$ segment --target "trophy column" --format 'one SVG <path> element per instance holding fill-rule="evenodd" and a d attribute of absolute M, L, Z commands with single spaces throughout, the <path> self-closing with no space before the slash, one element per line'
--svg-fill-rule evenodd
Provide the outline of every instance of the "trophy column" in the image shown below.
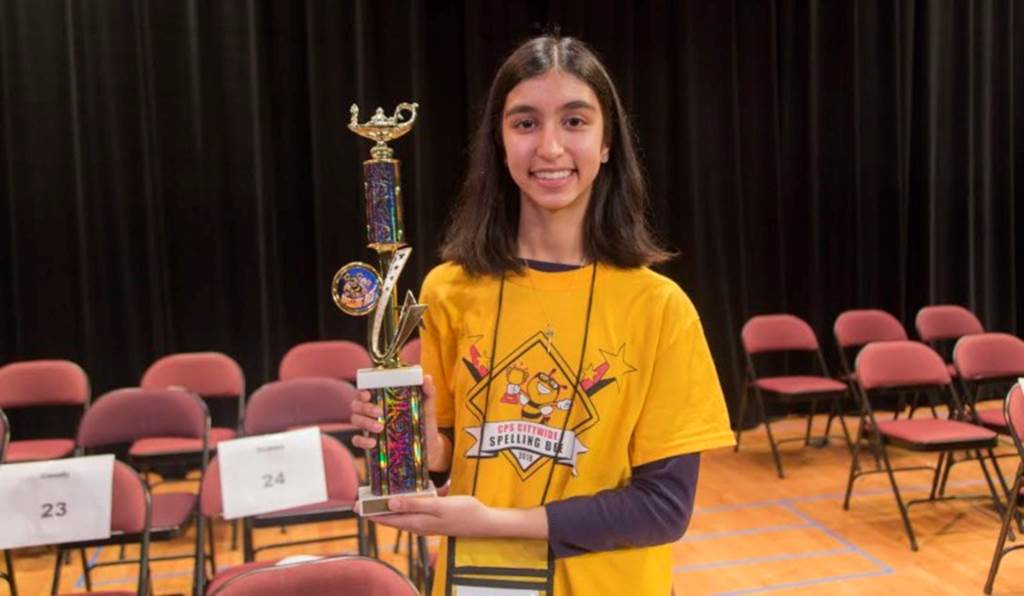
<path fill-rule="evenodd" d="M 404 366 L 397 354 L 419 323 L 427 306 L 418 304 L 410 292 L 399 306 L 397 282 L 412 249 L 405 245 L 401 202 L 400 163 L 386 143 L 408 132 L 415 120 L 417 104 L 399 104 L 393 117 L 385 117 L 380 107 L 368 123 L 358 124 L 358 108 L 353 106 L 349 128 L 361 136 L 377 141 L 371 152 L 372 159 L 363 162 L 363 170 L 368 246 L 377 253 L 382 278 L 372 266 L 357 262 L 346 265 L 334 276 L 332 294 L 336 303 L 344 312 L 358 316 L 373 314 L 368 331 L 369 351 L 375 367 L 357 372 L 357 388 L 370 391 L 373 403 L 381 407 L 383 414 L 380 420 L 384 429 L 379 435 L 376 448 L 368 454 L 369 485 L 359 488 L 359 508 L 363 516 L 387 513 L 387 498 L 396 495 L 412 496 L 436 494 L 427 473 L 424 421 L 422 415 L 422 370 L 418 365 Z"/>

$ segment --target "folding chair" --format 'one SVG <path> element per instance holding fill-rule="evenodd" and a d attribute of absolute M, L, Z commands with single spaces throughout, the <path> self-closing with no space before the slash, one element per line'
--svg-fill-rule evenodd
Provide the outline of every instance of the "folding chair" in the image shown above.
<path fill-rule="evenodd" d="M 994 448 L 997 438 L 993 431 L 964 421 L 966 417 L 945 365 L 940 356 L 926 344 L 910 341 L 872 342 L 862 349 L 856 360 L 858 394 L 861 404 L 861 416 L 843 506 L 848 511 L 855 480 L 863 476 L 883 472 L 887 474 L 912 550 L 916 551 L 918 546 L 909 516 L 909 507 L 919 503 L 954 498 L 937 496 L 940 473 L 946 458 L 956 451 L 974 451 L 988 484 L 992 499 L 999 507 L 999 497 L 978 450 Z M 949 407 L 949 418 L 899 419 L 880 421 L 874 416 L 872 403 L 879 395 L 917 392 L 937 395 Z M 903 502 L 893 472 L 908 470 L 932 470 L 933 478 L 929 498 Z M 892 467 L 888 453 L 890 446 L 916 451 L 940 453 L 937 466 L 911 466 L 897 469 Z M 863 470 L 858 459 L 865 435 L 877 460 L 882 461 L 883 469 Z"/>
<path fill-rule="evenodd" d="M 795 316 L 787 314 L 758 315 L 747 321 L 742 330 L 741 337 L 747 364 L 747 376 L 742 394 L 737 426 L 735 451 L 739 450 L 743 422 L 749 393 L 753 392 L 758 411 L 766 430 L 779 478 L 785 477 L 778 446 L 782 443 L 799 440 L 810 446 L 812 424 L 818 401 L 824 400 L 830 403 L 830 418 L 839 413 L 840 399 L 848 393 L 848 387 L 843 383 L 831 378 L 814 332 L 807 323 Z M 765 406 L 766 398 L 787 406 L 798 404 L 810 404 L 804 437 L 775 440 Z M 811 354 L 819 367 L 819 375 L 799 375 L 759 376 L 755 364 L 755 357 L 770 353 L 795 353 Z M 846 442 L 850 442 L 848 431 L 842 416 L 838 416 Z"/>
<path fill-rule="evenodd" d="M 246 410 L 246 434 L 264 434 L 310 426 L 318 426 L 321 431 L 337 438 L 349 447 L 351 438 L 360 431 L 350 423 L 352 403 L 358 393 L 354 386 L 345 381 L 323 377 L 308 377 L 268 383 L 252 394 Z"/>
<path fill-rule="evenodd" d="M 1013 486 L 1009 493 L 1010 501 L 1003 514 L 1002 522 L 984 589 L 984 594 L 991 594 L 993 586 L 999 567 L 1004 556 L 1012 551 L 1024 548 L 1024 544 L 1016 544 L 1006 549 L 1005 544 L 1010 531 L 1010 524 L 1017 510 L 1024 485 L 1024 445 L 1021 434 L 1024 430 L 1024 393 L 1018 383 L 1014 383 L 1010 388 L 1005 401 L 1003 411 L 1009 433 L 1013 440 L 1019 459 Z"/>
<path fill-rule="evenodd" d="M 328 500 L 322 503 L 304 506 L 258 516 L 244 518 L 245 536 L 245 563 L 218 573 L 215 558 L 216 554 L 212 535 L 197 532 L 197 552 L 195 580 L 197 594 L 210 593 L 228 579 L 247 570 L 274 564 L 274 561 L 254 561 L 256 552 L 289 544 L 306 544 L 341 539 L 358 538 L 362 552 L 362 519 L 353 513 L 358 483 L 350 452 L 335 439 L 326 435 L 321 435 L 328 496 Z M 357 534 L 266 545 L 257 548 L 253 548 L 252 533 L 253 527 L 289 525 L 353 518 L 357 520 Z M 223 511 L 222 487 L 220 481 L 219 460 L 215 455 L 203 477 L 201 487 L 200 510 L 203 518 L 211 521 L 222 517 Z M 203 585 L 205 578 L 205 558 L 208 554 L 213 577 L 207 586 Z M 208 552 L 204 545 L 207 539 L 211 545 Z"/>
<path fill-rule="evenodd" d="M 282 359 L 279 366 L 279 380 L 288 380 L 307 377 L 327 377 L 346 381 L 354 384 L 356 380 L 356 371 L 361 368 L 368 368 L 373 366 L 370 356 L 364 347 L 357 343 L 344 340 L 335 341 L 317 341 L 298 344 L 289 350 Z"/>
<path fill-rule="evenodd" d="M 205 471 L 208 458 L 207 439 L 209 435 L 210 419 L 204 402 L 193 393 L 180 389 L 152 389 L 128 388 L 109 392 L 97 400 L 83 417 L 78 433 L 78 444 L 81 452 L 112 452 L 123 457 L 128 446 L 145 439 L 162 441 L 172 445 L 180 441 L 200 444 L 199 467 Z M 198 494 L 191 492 L 160 492 L 152 496 L 151 540 L 168 541 L 177 538 L 184 532 L 198 509 Z M 195 553 L 154 557 L 151 560 L 171 560 L 196 557 Z M 89 584 L 89 571 L 87 566 L 84 577 Z M 166 451 L 168 458 L 177 455 L 172 451 Z M 129 450 L 127 460 L 134 462 Z"/>
<path fill-rule="evenodd" d="M 183 388 L 196 394 L 205 402 L 210 413 L 212 424 L 208 446 L 211 451 L 215 451 L 218 442 L 236 437 L 245 406 L 245 378 L 241 366 L 228 355 L 217 352 L 175 353 L 159 359 L 148 368 L 141 379 L 140 386 L 145 389 Z M 165 445 L 148 443 L 133 445 L 133 456 L 140 458 L 150 455 L 162 455 Z M 197 455 L 201 446 L 194 442 L 190 451 L 184 444 L 173 444 L 173 451 L 180 453 L 192 452 Z"/>
<path fill-rule="evenodd" d="M 984 333 L 984 327 L 975 315 L 969 310 L 959 305 L 934 305 L 924 307 L 919 310 L 915 318 L 915 325 L 920 339 L 938 351 L 947 363 L 949 372 L 953 378 L 958 373 L 952 363 L 951 343 L 963 336 Z"/>
<path fill-rule="evenodd" d="M 245 571 L 220 584 L 209 592 L 210 596 L 275 596 L 281 594 L 328 594 L 368 596 L 415 596 L 419 594 L 413 583 L 394 567 L 380 560 L 357 556 L 337 556 L 285 564 L 273 565 Z"/>
<path fill-rule="evenodd" d="M 80 553 L 87 591 L 91 591 L 90 569 L 101 566 L 121 565 L 137 562 L 139 567 L 136 592 L 126 592 L 105 591 L 99 594 L 110 596 L 136 594 L 143 596 L 152 593 L 149 552 L 151 516 L 152 512 L 150 494 L 143 480 L 132 468 L 121 462 L 115 461 L 113 471 L 111 513 L 111 535 L 109 539 L 58 544 L 51 589 L 51 595 L 57 594 L 66 552 L 77 549 Z M 109 545 L 136 544 L 140 544 L 140 554 L 137 560 L 114 560 L 88 563 L 85 556 L 85 548 Z"/>
<path fill-rule="evenodd" d="M 13 558 L 8 550 L 4 550 L 5 570 L 0 572 L 0 580 L 4 581 L 9 585 L 11 596 L 17 596 L 17 591 L 14 576 Z M 8 421 L 2 409 L 0 409 L 0 463 L 4 462 L 4 454 L 10 438 Z"/>
<path fill-rule="evenodd" d="M 1008 389 L 1019 378 L 1024 376 L 1024 341 L 1015 336 L 1002 333 L 981 333 L 960 337 L 953 349 L 953 359 L 964 395 L 965 403 L 974 423 L 990 429 L 1001 435 L 1009 436 L 1010 430 L 1002 408 L 979 409 L 977 404 L 994 399 L 1002 400 Z M 989 452 L 989 456 L 992 461 L 1004 492 L 1010 489 L 996 461 L 996 454 Z M 950 457 L 940 485 L 940 494 L 943 494 L 950 467 L 955 463 Z M 998 457 L 1014 456 L 1016 453 L 1006 453 Z"/>
<path fill-rule="evenodd" d="M 836 341 L 844 378 L 850 386 L 853 397 L 855 390 L 856 374 L 852 365 L 858 352 L 867 344 L 878 341 L 897 341 L 909 339 L 905 329 L 898 319 L 886 311 L 875 309 L 849 310 L 842 313 L 836 319 L 833 330 Z M 898 418 L 900 414 L 909 405 L 901 402 L 875 403 L 875 411 L 884 410 L 893 412 L 894 417 Z M 917 396 L 912 396 L 908 416 L 912 417 L 918 406 Z M 928 404 L 934 417 L 938 416 L 932 404 Z"/>
<path fill-rule="evenodd" d="M 252 395 L 244 419 L 243 429 L 247 436 L 287 431 L 299 427 L 332 422 L 350 405 L 355 393 L 353 388 L 346 382 L 320 378 L 279 382 L 266 385 Z M 357 519 L 357 534 L 318 539 L 313 542 L 355 537 L 359 539 L 360 554 L 366 554 L 365 536 L 362 519 L 353 512 L 359 481 L 353 456 L 347 448 L 342 447 L 342 453 L 336 460 L 337 469 L 329 468 L 329 491 L 333 496 L 326 503 L 306 507 L 299 511 L 290 511 L 247 518 L 243 521 L 243 541 L 246 561 L 253 561 L 256 553 L 262 550 L 295 543 L 278 543 L 257 547 L 253 545 L 253 528 L 291 525 L 319 521 Z M 296 400 L 305 403 L 317 403 L 307 408 L 291 407 Z M 316 388 L 316 393 L 305 393 L 312 388 Z M 317 414 L 324 416 L 318 420 Z"/>
<path fill-rule="evenodd" d="M 69 456 L 75 451 L 74 430 L 82 414 L 88 406 L 90 398 L 89 380 L 84 370 L 75 363 L 64 360 L 35 360 L 10 363 L 0 368 L 0 408 L 5 409 L 11 423 L 16 431 L 5 453 L 4 460 L 9 463 L 57 459 Z"/>

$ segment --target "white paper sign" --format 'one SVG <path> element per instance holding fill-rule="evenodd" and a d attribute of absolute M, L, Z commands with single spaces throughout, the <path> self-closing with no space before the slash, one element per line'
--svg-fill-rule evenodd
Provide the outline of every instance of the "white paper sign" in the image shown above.
<path fill-rule="evenodd" d="M 218 443 L 218 454 L 223 503 L 223 517 L 228 520 L 327 501 L 327 489 L 319 428 L 312 427 L 295 431 L 235 439 Z"/>
<path fill-rule="evenodd" d="M 47 461 L 0 465 L 0 549 L 5 549 L 110 538 L 112 486 L 114 455 L 108 454 Z"/>

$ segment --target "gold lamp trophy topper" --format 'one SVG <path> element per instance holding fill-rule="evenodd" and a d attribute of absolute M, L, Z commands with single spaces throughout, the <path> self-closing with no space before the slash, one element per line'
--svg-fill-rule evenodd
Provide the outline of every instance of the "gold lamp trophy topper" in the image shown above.
<path fill-rule="evenodd" d="M 363 175 L 368 247 L 376 252 L 383 278 L 372 265 L 362 262 L 348 263 L 335 274 L 331 286 L 334 303 L 345 313 L 355 316 L 373 315 L 368 331 L 369 351 L 375 367 L 357 371 L 357 388 L 371 391 L 373 403 L 381 407 L 383 414 L 379 420 L 383 426 L 375 448 L 368 455 L 369 485 L 359 488 L 359 508 L 363 516 L 387 513 L 387 497 L 395 495 L 415 496 L 437 494 L 428 476 L 422 401 L 423 374 L 421 366 L 400 362 L 400 350 L 421 321 L 427 305 L 419 304 L 411 292 L 407 293 L 403 304 L 399 307 L 397 282 L 412 250 L 404 241 L 399 160 L 393 158 L 393 150 L 386 143 L 409 133 L 416 119 L 418 103 L 400 103 L 389 118 L 379 107 L 369 121 L 359 124 L 359 106 L 352 105 L 349 129 L 362 137 L 376 141 L 370 152 L 372 158 L 363 162 Z"/>

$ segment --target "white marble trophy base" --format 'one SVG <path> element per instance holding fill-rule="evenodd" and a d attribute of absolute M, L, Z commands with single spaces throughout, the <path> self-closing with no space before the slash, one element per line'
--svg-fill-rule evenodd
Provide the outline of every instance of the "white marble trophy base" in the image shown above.
<path fill-rule="evenodd" d="M 422 385 L 423 379 L 422 367 L 416 365 L 390 369 L 379 369 L 373 368 L 361 369 L 357 370 L 357 388 L 361 390 L 368 390 Z M 432 482 L 428 481 L 428 486 L 424 490 L 404 493 L 381 495 L 373 495 L 371 486 L 361 486 L 358 490 L 356 511 L 363 517 L 368 517 L 390 513 L 387 503 L 389 499 L 397 497 L 406 498 L 413 497 L 437 496 L 436 490 Z"/>

